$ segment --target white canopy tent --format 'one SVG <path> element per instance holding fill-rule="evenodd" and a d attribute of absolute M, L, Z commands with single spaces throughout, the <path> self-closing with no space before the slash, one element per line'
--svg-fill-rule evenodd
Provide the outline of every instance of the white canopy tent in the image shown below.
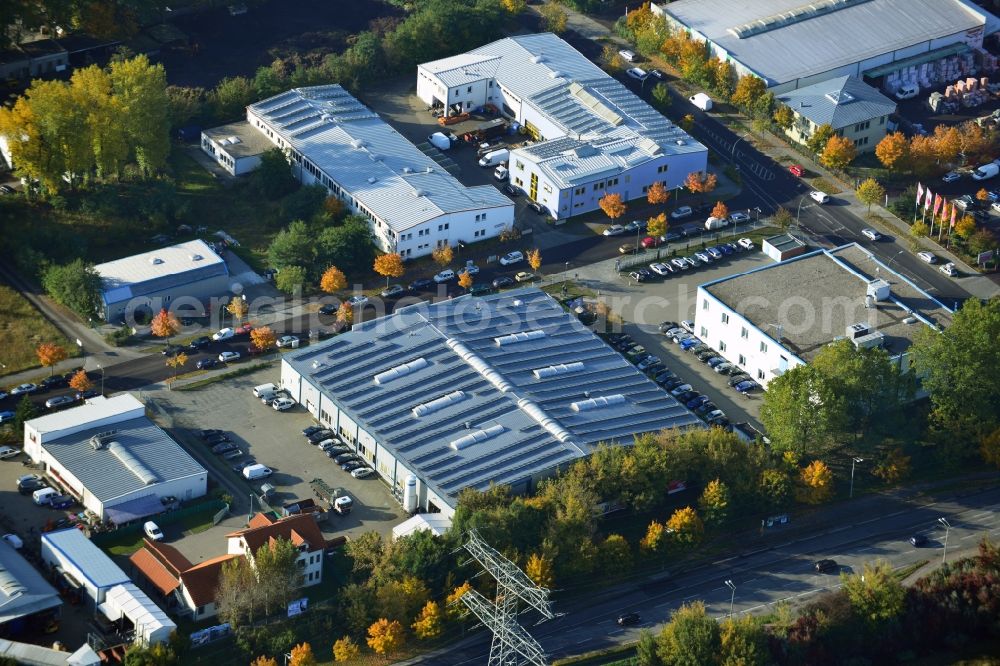
<path fill-rule="evenodd" d="M 135 626 L 135 637 L 138 642 L 149 645 L 166 641 L 176 628 L 175 623 L 144 593 L 133 582 L 117 585 L 109 590 L 103 603 L 99 604 L 97 608 L 111 621 L 117 621 L 126 617 Z"/>

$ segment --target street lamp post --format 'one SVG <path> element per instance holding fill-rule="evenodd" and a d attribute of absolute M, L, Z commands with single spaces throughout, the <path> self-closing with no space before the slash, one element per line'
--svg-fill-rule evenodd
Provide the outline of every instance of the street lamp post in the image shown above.
<path fill-rule="evenodd" d="M 863 462 L 864 459 L 860 457 L 853 457 L 852 460 L 850 488 L 849 498 L 853 498 L 854 479 L 855 469 L 855 464 Z"/>
<path fill-rule="evenodd" d="M 101 372 L 101 395 L 104 396 L 104 389 L 105 371 L 102 364 L 98 364 L 97 367 Z"/>
<path fill-rule="evenodd" d="M 733 612 L 734 601 L 736 586 L 730 578 L 725 581 L 725 585 L 730 588 L 731 592 L 731 601 L 730 606 L 729 617 L 732 618 Z"/>
<path fill-rule="evenodd" d="M 944 564 L 946 559 L 947 550 L 948 544 L 948 539 L 950 531 L 950 523 L 944 517 L 940 517 L 937 521 L 941 524 L 946 527 L 946 534 L 944 544 L 944 548 L 942 556 L 942 564 Z"/>
<path fill-rule="evenodd" d="M 800 213 L 802 205 L 805 199 L 805 197 L 800 197 L 799 203 L 797 207 L 796 218 L 796 224 L 800 223 L 799 222 Z"/>
<path fill-rule="evenodd" d="M 731 150 L 731 162 L 735 162 L 735 150 L 739 142 L 743 141 L 745 139 L 749 136 L 749 133 L 745 133 L 745 134 L 735 141 Z"/>

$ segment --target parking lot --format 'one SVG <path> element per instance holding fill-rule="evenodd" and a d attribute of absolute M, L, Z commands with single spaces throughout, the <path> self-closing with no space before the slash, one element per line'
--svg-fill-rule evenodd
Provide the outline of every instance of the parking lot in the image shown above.
<path fill-rule="evenodd" d="M 249 375 L 209 385 L 194 391 L 158 391 L 148 394 L 173 434 L 212 474 L 234 498 L 233 517 L 206 532 L 187 537 L 175 545 L 193 561 L 201 559 L 203 549 L 210 549 L 208 555 L 217 554 L 225 545 L 224 533 L 233 530 L 232 520 L 244 521 L 249 511 L 261 509 L 259 498 L 250 499 L 265 482 L 275 486 L 276 492 L 269 502 L 275 508 L 297 499 L 314 498 L 309 482 L 318 477 L 331 486 L 345 488 L 354 500 L 352 512 L 345 516 L 334 513 L 320 526 L 328 539 L 343 535 L 354 537 L 371 529 L 389 537 L 393 527 L 406 517 L 399 504 L 377 477 L 360 480 L 345 472 L 321 451 L 307 442 L 300 432 L 315 421 L 300 405 L 279 413 L 253 396 L 252 389 L 255 385 L 278 381 L 278 368 L 273 367 Z M 220 429 L 244 453 L 239 458 L 227 459 L 213 453 L 197 433 L 204 429 Z M 274 472 L 270 478 L 249 482 L 232 468 L 252 460 L 272 468 Z M 171 537 L 169 526 L 165 531 L 169 541 Z"/>
<path fill-rule="evenodd" d="M 717 373 L 690 352 L 682 351 L 678 345 L 665 337 L 658 328 L 662 322 L 694 321 L 698 285 L 767 265 L 773 262 L 759 250 L 759 243 L 753 250 L 734 253 L 712 263 L 674 273 L 667 277 L 654 276 L 650 281 L 637 283 L 629 278 L 629 271 L 615 272 L 613 260 L 573 269 L 569 274 L 553 276 L 553 280 L 568 277 L 584 287 L 597 293 L 624 322 L 621 329 L 646 349 L 647 353 L 659 356 L 666 367 L 690 384 L 694 390 L 707 396 L 735 423 L 745 420 L 759 428 L 760 392 L 743 395 L 728 386 L 729 376 Z M 679 257 L 693 254 L 700 246 L 682 241 L 675 246 Z M 734 241 L 730 231 L 719 238 L 719 242 Z M 650 251 L 642 255 L 648 263 L 656 260 Z"/>

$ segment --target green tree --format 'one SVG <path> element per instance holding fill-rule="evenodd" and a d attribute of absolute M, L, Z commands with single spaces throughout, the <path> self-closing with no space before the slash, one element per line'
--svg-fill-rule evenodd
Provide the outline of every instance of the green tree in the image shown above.
<path fill-rule="evenodd" d="M 705 522 L 710 525 L 717 526 L 724 523 L 728 515 L 730 500 L 730 495 L 728 486 L 717 478 L 707 484 L 699 500 L 699 509 L 705 517 Z"/>
<path fill-rule="evenodd" d="M 406 576 L 402 580 L 385 582 L 378 587 L 376 591 L 377 614 L 381 617 L 398 621 L 405 626 L 410 626 L 419 611 L 428 602 L 430 594 L 425 584 L 421 581 L 411 576 Z"/>
<path fill-rule="evenodd" d="M 565 32 L 567 27 L 568 17 L 564 9 L 556 3 L 551 2 L 547 2 L 538 9 L 542 17 L 545 28 L 545 30 L 556 34 L 561 34 Z"/>
<path fill-rule="evenodd" d="M 995 297 L 983 304 L 977 299 L 968 299 L 954 315 L 951 325 L 942 331 L 926 328 L 918 329 L 911 349 L 917 370 L 921 373 L 923 386 L 929 393 L 933 409 L 932 418 L 938 428 L 952 435 L 951 441 L 968 445 L 970 454 L 973 444 L 1000 426 L 1000 414 L 996 407 L 1000 402 L 1000 384 L 994 380 L 1000 369 L 1000 299 Z"/>
<path fill-rule="evenodd" d="M 821 453 L 829 450 L 843 433 L 848 422 L 846 401 L 834 389 L 823 374 L 811 365 L 795 366 L 770 382 L 761 407 L 760 418 L 771 439 L 771 447 L 777 452 L 792 451 L 800 455 Z"/>
<path fill-rule="evenodd" d="M 317 183 L 299 188 L 286 196 L 280 201 L 278 215 L 281 222 L 290 222 L 296 220 L 305 220 L 315 226 L 325 224 L 327 220 L 325 211 L 328 192 L 325 187 Z"/>
<path fill-rule="evenodd" d="M 292 266 L 306 267 L 316 264 L 317 254 L 315 235 L 303 221 L 293 221 L 288 227 L 277 234 L 272 241 L 268 249 L 268 260 L 270 265 L 280 269 Z"/>
<path fill-rule="evenodd" d="M 861 202 L 867 205 L 869 214 L 870 214 L 872 205 L 878 204 L 884 200 L 885 196 L 885 189 L 880 183 L 873 178 L 868 178 L 861 182 L 856 189 L 856 195 Z"/>
<path fill-rule="evenodd" d="M 763 470 L 758 487 L 758 491 L 763 509 L 769 510 L 779 510 L 786 507 L 792 492 L 792 483 L 787 471 L 771 468 Z"/>
<path fill-rule="evenodd" d="M 618 534 L 610 534 L 599 544 L 597 556 L 599 562 L 598 567 L 602 570 L 608 572 L 612 578 L 621 576 L 630 572 L 632 567 L 632 550 L 624 537 Z"/>
<path fill-rule="evenodd" d="M 638 666 L 662 666 L 662 663 L 657 652 L 657 642 L 656 638 L 650 630 L 645 628 L 640 631 L 639 639 L 636 644 L 636 658 L 638 662 Z"/>
<path fill-rule="evenodd" d="M 672 97 L 669 88 L 666 83 L 661 82 L 652 87 L 652 97 L 657 107 L 661 110 L 666 110 L 672 105 Z"/>
<path fill-rule="evenodd" d="M 143 646 L 138 643 L 134 643 L 128 647 L 123 662 L 124 666 L 175 666 L 180 663 L 176 654 L 171 646 L 165 643 Z"/>
<path fill-rule="evenodd" d="M 286 90 L 290 87 L 287 75 L 284 70 L 284 64 L 279 60 L 277 60 L 270 65 L 259 67 L 256 71 L 251 84 L 256 98 L 261 99 L 269 98 Z"/>
<path fill-rule="evenodd" d="M 895 576 L 891 564 L 883 559 L 872 563 L 865 563 L 861 573 L 840 573 L 843 589 L 856 613 L 874 630 L 899 617 L 905 611 L 906 591 L 899 579 Z"/>
<path fill-rule="evenodd" d="M 133 148 L 135 159 L 143 173 L 148 175 L 164 169 L 170 151 L 169 128 L 169 106 L 166 91 L 166 73 L 162 64 L 152 64 L 144 54 L 130 59 L 111 63 L 109 73 L 114 96 L 119 102 L 124 113 L 115 118 L 115 123 L 123 129 L 129 143 Z"/>
<path fill-rule="evenodd" d="M 292 173 L 292 169 L 283 151 L 276 147 L 267 150 L 261 154 L 259 167 L 253 172 L 252 181 L 257 190 L 266 198 L 270 200 L 276 200 L 287 195 L 295 190 L 298 186 L 298 182 Z"/>
<path fill-rule="evenodd" d="M 720 623 L 720 666 L 765 666 L 770 663 L 770 658 L 767 635 L 759 619 L 751 615 L 745 615 L 735 618 L 728 618 Z"/>
<path fill-rule="evenodd" d="M 810 151 L 818 154 L 825 148 L 830 138 L 835 134 L 831 125 L 824 124 L 819 126 L 807 141 L 807 146 Z"/>
<path fill-rule="evenodd" d="M 348 216 L 340 226 L 326 228 L 321 231 L 316 241 L 321 266 L 336 265 L 349 275 L 367 274 L 373 265 L 376 252 L 367 219 L 357 216 Z"/>
<path fill-rule="evenodd" d="M 237 119 L 245 115 L 245 108 L 255 100 L 255 93 L 252 83 L 245 77 L 237 76 L 225 78 L 217 84 L 209 96 L 210 104 L 216 118 L 221 121 L 228 121 Z"/>
<path fill-rule="evenodd" d="M 720 649 L 720 631 L 718 623 L 706 614 L 704 604 L 699 601 L 681 607 L 672 613 L 670 622 L 664 627 L 658 638 L 658 654 L 664 666 L 707 666 L 717 663 Z"/>
<path fill-rule="evenodd" d="M 262 597 L 264 614 L 271 614 L 274 610 L 287 607 L 288 603 L 298 596 L 298 589 L 302 582 L 303 576 L 298 564 L 299 550 L 290 539 L 278 538 L 272 540 L 253 553 L 253 565 L 256 573 L 258 592 Z"/>
<path fill-rule="evenodd" d="M 178 128 L 201 119 L 205 112 L 206 96 L 205 90 L 199 87 L 167 86 L 166 91 L 168 115 L 171 127 Z"/>
<path fill-rule="evenodd" d="M 292 294 L 300 289 L 304 289 L 307 279 L 307 273 L 306 269 L 300 266 L 284 266 L 280 271 L 276 277 L 275 283 L 277 288 L 284 293 Z"/>
<path fill-rule="evenodd" d="M 256 586 L 256 577 L 246 558 L 235 558 L 224 563 L 221 570 L 218 587 L 216 594 L 216 604 L 220 619 L 237 628 L 247 622 L 252 623 L 258 615 L 260 604 L 260 595 Z"/>
<path fill-rule="evenodd" d="M 779 206 L 775 212 L 772 219 L 774 224 L 783 230 L 787 230 L 793 221 L 793 216 L 788 210 L 783 207 Z"/>
<path fill-rule="evenodd" d="M 38 412 L 34 404 L 28 395 L 24 395 L 19 402 L 15 409 L 15 413 L 13 421 L 14 429 L 15 433 L 22 433 L 24 423 L 34 418 Z"/>
<path fill-rule="evenodd" d="M 49 266 L 43 273 L 42 284 L 47 293 L 58 302 L 72 310 L 82 318 L 89 318 L 97 315 L 100 305 L 101 278 L 91 265 L 78 259 L 68 264 Z"/>
<path fill-rule="evenodd" d="M 376 602 L 374 589 L 368 586 L 350 583 L 343 587 L 339 595 L 339 599 L 343 609 L 345 627 L 350 633 L 362 635 L 376 619 Z"/>

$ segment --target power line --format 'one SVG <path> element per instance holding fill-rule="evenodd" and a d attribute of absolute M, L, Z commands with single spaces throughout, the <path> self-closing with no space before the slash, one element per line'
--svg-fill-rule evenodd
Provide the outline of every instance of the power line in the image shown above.
<path fill-rule="evenodd" d="M 546 655 L 536 640 L 522 627 L 517 623 L 518 602 L 522 601 L 548 619 L 554 618 L 548 596 L 550 591 L 533 583 L 528 576 L 481 538 L 476 530 L 470 530 L 464 548 L 497 582 L 496 598 L 491 602 L 474 589 L 462 595 L 461 600 L 493 634 L 488 666 L 520 666 L 527 663 L 536 666 L 548 666 Z"/>

